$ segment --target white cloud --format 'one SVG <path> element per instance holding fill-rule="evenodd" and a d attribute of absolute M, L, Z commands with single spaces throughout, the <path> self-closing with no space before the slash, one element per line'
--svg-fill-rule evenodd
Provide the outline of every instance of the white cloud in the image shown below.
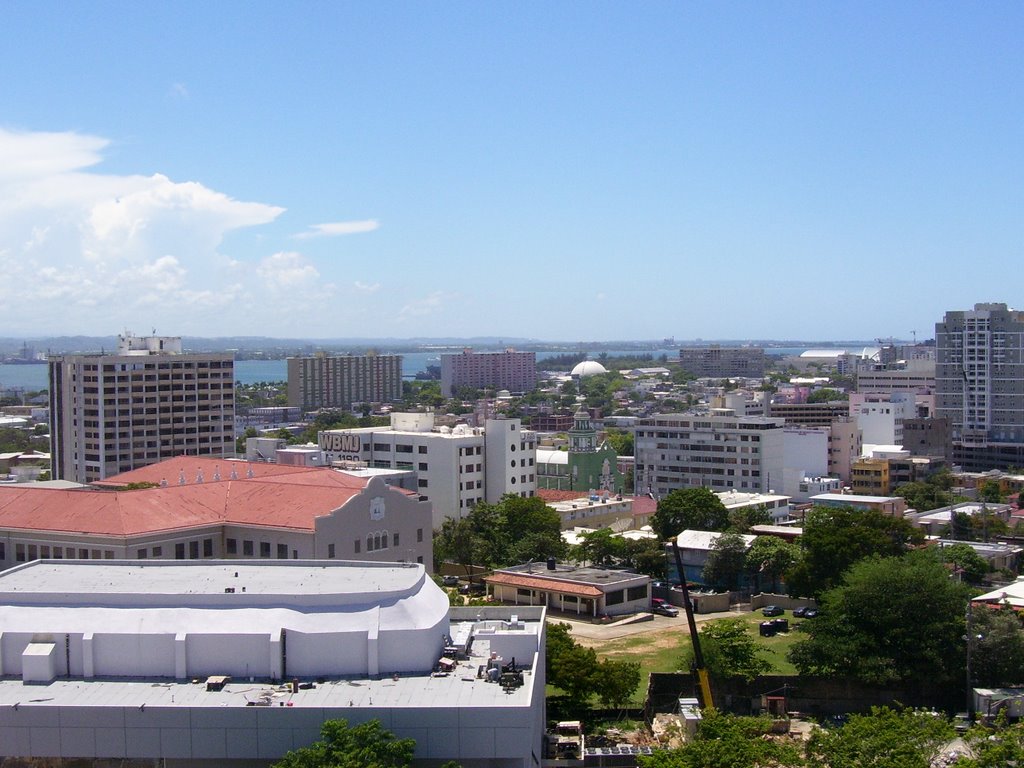
<path fill-rule="evenodd" d="M 370 284 L 364 283 L 360 281 L 355 281 L 353 285 L 358 292 L 368 294 L 376 293 L 381 287 L 381 283 L 378 282 Z"/>
<path fill-rule="evenodd" d="M 319 277 L 319 271 L 300 254 L 295 252 L 278 252 L 262 260 L 258 266 L 256 272 L 262 279 L 267 288 L 273 291 L 282 290 L 293 290 L 304 285 L 312 285 Z"/>
<path fill-rule="evenodd" d="M 453 294 L 447 294 L 441 291 L 435 291 L 424 298 L 415 300 L 404 305 L 400 310 L 398 316 L 398 321 L 401 322 L 437 313 L 443 310 L 446 305 L 457 297 Z"/>
<path fill-rule="evenodd" d="M 100 151 L 110 143 L 102 138 L 71 133 L 14 132 L 0 128 L 0 183 L 10 179 L 30 178 L 69 172 L 95 165 L 101 161 Z"/>
<path fill-rule="evenodd" d="M 597 301 L 602 301 L 606 299 L 606 294 L 602 291 L 603 292 L 598 292 L 595 297 Z"/>
<path fill-rule="evenodd" d="M 174 82 L 170 87 L 170 95 L 180 99 L 186 99 L 190 96 L 190 92 L 185 84 L 181 82 Z"/>
<path fill-rule="evenodd" d="M 178 182 L 158 173 L 149 176 L 103 174 L 91 168 L 101 162 L 107 139 L 73 133 L 27 133 L 0 129 L 0 306 L 0 325 L 14 333 L 45 332 L 111 333 L 124 326 L 156 325 L 174 333 L 214 332 L 223 328 L 225 307 L 237 302 L 258 305 L 279 293 L 275 287 L 319 282 L 317 268 L 297 255 L 275 254 L 253 269 L 244 262 L 218 251 L 227 232 L 272 223 L 285 209 L 264 203 L 239 201 L 195 181 Z M 332 286 L 317 286 L 321 293 Z"/>
<path fill-rule="evenodd" d="M 292 236 L 298 239 L 306 239 L 371 232 L 379 228 L 378 220 L 371 220 L 345 221 L 312 225 L 308 230 Z"/>

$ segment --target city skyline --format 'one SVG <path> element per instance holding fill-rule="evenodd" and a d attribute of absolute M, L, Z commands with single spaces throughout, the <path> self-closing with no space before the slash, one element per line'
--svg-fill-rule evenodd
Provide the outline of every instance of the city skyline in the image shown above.
<path fill-rule="evenodd" d="M 615 6 L 356 5 L 144 6 L 103 2 L 77 7 L 42 2 L 4 8 L 8 51 L 0 133 L 0 335 L 102 334 L 154 327 L 176 334 L 323 338 L 498 337 L 590 339 L 727 338 L 825 339 L 931 338 L 946 309 L 1013 300 L 991 288 L 992 277 L 1018 266 L 1024 227 L 1018 214 L 1024 166 L 1018 135 L 1024 109 L 1014 96 L 1024 84 L 1024 8 L 1014 4 Z"/>

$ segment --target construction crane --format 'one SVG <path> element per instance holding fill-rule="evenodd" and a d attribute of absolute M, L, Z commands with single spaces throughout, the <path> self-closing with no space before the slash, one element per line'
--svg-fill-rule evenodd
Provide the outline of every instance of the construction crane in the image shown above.
<path fill-rule="evenodd" d="M 690 637 L 694 655 L 694 665 L 697 676 L 704 708 L 714 708 L 708 673 L 701 648 L 692 605 L 678 545 L 678 534 L 672 537 L 671 542 L 684 603 Z"/>

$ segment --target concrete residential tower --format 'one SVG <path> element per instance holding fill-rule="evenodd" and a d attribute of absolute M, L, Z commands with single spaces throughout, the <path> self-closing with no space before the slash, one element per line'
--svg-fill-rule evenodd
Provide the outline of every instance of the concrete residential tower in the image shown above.
<path fill-rule="evenodd" d="M 970 472 L 1024 465 L 1024 312 L 1013 310 L 1001 303 L 978 303 L 973 310 L 947 312 L 942 322 L 936 324 L 936 417 L 948 419 L 952 449 L 952 461 Z"/>
<path fill-rule="evenodd" d="M 352 355 L 300 357 L 287 359 L 288 404 L 306 411 L 322 408 L 348 408 L 354 403 L 386 403 L 402 398 L 402 355 Z"/>
<path fill-rule="evenodd" d="M 180 337 L 137 337 L 129 333 L 120 336 L 117 354 L 69 355 L 50 357 L 49 374 L 53 478 L 87 483 L 183 454 L 206 456 L 232 456 L 234 451 L 234 394 L 233 355 L 225 353 L 183 354 Z"/>

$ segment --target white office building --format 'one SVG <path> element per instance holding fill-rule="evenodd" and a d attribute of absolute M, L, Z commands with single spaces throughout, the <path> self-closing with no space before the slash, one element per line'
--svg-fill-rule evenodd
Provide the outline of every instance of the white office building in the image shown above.
<path fill-rule="evenodd" d="M 718 491 L 768 492 L 783 481 L 784 455 L 784 419 L 738 416 L 730 409 L 713 409 L 709 414 L 661 414 L 639 421 L 635 434 L 636 490 L 638 495 L 651 493 L 658 499 L 675 489 L 702 486 Z"/>
<path fill-rule="evenodd" d="M 438 529 L 446 517 L 464 517 L 478 502 L 495 503 L 508 493 L 528 498 L 536 494 L 536 436 L 532 431 L 524 430 L 519 419 L 504 418 L 488 419 L 483 428 L 461 425 L 453 427 L 435 426 L 433 413 L 392 413 L 390 426 L 324 431 L 319 434 L 319 445 L 330 462 L 364 462 L 369 467 L 417 471 L 419 493 L 433 503 L 434 527 Z"/>
<path fill-rule="evenodd" d="M 903 445 L 903 422 L 916 416 L 915 394 L 908 392 L 893 392 L 881 394 L 868 394 L 854 393 L 850 395 L 849 408 L 850 415 L 855 421 L 862 434 L 863 444 L 882 445 Z"/>
<path fill-rule="evenodd" d="M 414 738 L 416 760 L 455 760 L 466 768 L 525 768 L 540 765 L 544 719 L 544 610 L 538 607 L 450 609 L 446 594 L 415 564 L 310 561 L 177 563 L 39 561 L 0 573 L 0 753 L 5 757 L 154 760 L 165 766 L 266 766 L 291 750 L 316 742 L 325 719 L 346 719 L 351 725 L 376 718 L 399 738 Z M 481 674 L 490 664 L 509 665 L 513 658 L 517 667 L 510 676 Z"/>

